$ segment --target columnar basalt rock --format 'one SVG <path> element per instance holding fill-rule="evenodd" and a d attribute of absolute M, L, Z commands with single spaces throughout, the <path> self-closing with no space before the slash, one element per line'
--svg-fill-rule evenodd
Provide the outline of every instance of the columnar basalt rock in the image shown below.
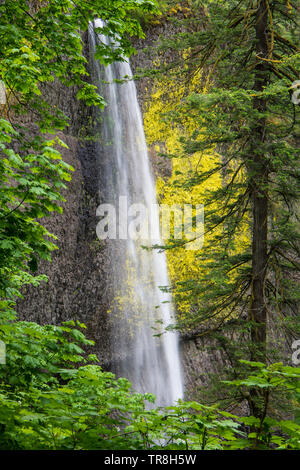
<path fill-rule="evenodd" d="M 95 109 L 84 105 L 76 99 L 76 89 L 64 87 L 57 83 L 44 86 L 43 93 L 51 105 L 59 107 L 69 118 L 69 127 L 58 136 L 68 145 L 68 149 L 60 149 L 63 159 L 73 167 L 72 179 L 64 193 L 63 214 L 52 213 L 51 217 L 43 221 L 46 228 L 58 238 L 56 242 L 58 249 L 53 252 L 51 263 L 40 261 L 38 272 L 48 275 L 48 283 L 42 282 L 39 287 L 28 287 L 24 292 L 24 298 L 18 302 L 19 318 L 42 323 L 58 323 L 75 318 L 87 325 L 87 336 L 96 341 L 96 349 L 103 364 L 109 365 L 110 360 L 107 325 L 104 314 L 107 310 L 108 297 L 106 294 L 105 281 L 110 264 L 105 253 L 105 243 L 101 244 L 96 235 L 96 209 L 100 200 L 99 189 L 101 184 L 100 180 L 98 156 L 95 139 L 93 139 L 93 121 L 95 117 Z M 88 36 L 84 34 L 85 54 L 88 58 Z"/>

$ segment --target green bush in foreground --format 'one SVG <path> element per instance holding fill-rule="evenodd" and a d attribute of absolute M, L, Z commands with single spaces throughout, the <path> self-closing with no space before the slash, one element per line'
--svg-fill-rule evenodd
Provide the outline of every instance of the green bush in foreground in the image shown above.
<path fill-rule="evenodd" d="M 267 416 L 271 394 L 279 390 L 290 396 L 296 407 L 299 394 L 299 383 L 300 369 L 274 364 L 268 367 L 260 363 L 247 363 L 244 367 L 251 367 L 253 371 L 246 380 L 229 382 L 229 386 L 260 390 L 265 401 L 266 415 L 260 420 L 253 417 L 239 417 L 221 410 L 216 406 L 210 407 L 194 402 L 180 402 L 175 406 L 157 409 L 146 409 L 147 402 L 154 402 L 155 398 L 152 394 L 134 393 L 128 380 L 121 378 L 117 379 L 112 373 L 104 372 L 100 366 L 91 364 L 99 360 L 92 354 L 85 360 L 82 347 L 93 344 L 81 331 L 85 326 L 71 321 L 59 326 L 40 326 L 35 323 L 15 321 L 7 315 L 0 327 L 0 338 L 6 345 L 6 364 L 0 365 L 0 449 L 51 449 L 55 450 L 64 449 L 185 449 L 300 449 L 300 427 L 297 421 L 278 421 Z"/>

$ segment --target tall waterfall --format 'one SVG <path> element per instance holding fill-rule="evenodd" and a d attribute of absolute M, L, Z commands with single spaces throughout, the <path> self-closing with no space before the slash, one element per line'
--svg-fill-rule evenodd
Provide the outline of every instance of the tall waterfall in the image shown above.
<path fill-rule="evenodd" d="M 165 405 L 173 403 L 183 396 L 183 389 L 177 332 L 165 330 L 166 326 L 175 322 L 171 294 L 160 289 L 169 285 L 165 252 L 142 248 L 146 241 L 128 237 L 119 229 L 118 238 L 108 242 L 111 264 L 111 280 L 113 291 L 113 301 L 108 315 L 112 326 L 112 355 L 117 358 L 114 372 L 129 379 L 134 389 L 143 393 L 148 392 L 156 395 L 156 405 Z M 114 205 L 117 209 L 117 221 L 126 219 L 126 212 L 132 204 L 140 204 L 149 211 L 152 233 L 156 234 L 156 243 L 160 244 L 159 225 L 159 211 L 157 206 L 155 186 L 150 167 L 142 121 L 134 80 L 129 80 L 121 84 L 113 80 L 132 77 L 129 61 L 117 62 L 105 67 L 94 61 L 93 67 L 98 86 L 108 105 L 101 115 L 100 162 L 104 185 L 101 189 L 102 202 Z M 94 27 L 103 27 L 101 20 L 96 20 L 90 31 L 90 43 L 93 51 L 97 43 L 109 44 L 109 38 L 95 33 Z M 148 243 L 149 247 L 154 242 L 153 238 Z"/>

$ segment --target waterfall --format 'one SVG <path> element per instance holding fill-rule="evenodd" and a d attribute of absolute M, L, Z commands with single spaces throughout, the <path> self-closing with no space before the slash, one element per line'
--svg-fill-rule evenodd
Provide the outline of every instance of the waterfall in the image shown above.
<path fill-rule="evenodd" d="M 119 227 L 118 237 L 109 241 L 107 245 L 110 261 L 110 282 L 113 292 L 112 306 L 107 314 L 112 327 L 112 356 L 116 358 L 113 372 L 130 380 L 134 389 L 143 393 L 148 392 L 156 395 L 156 405 L 170 405 L 183 397 L 183 385 L 180 362 L 178 335 L 176 331 L 165 331 L 166 327 L 175 322 L 171 294 L 159 288 L 169 286 L 166 257 L 165 253 L 157 250 L 142 248 L 147 244 L 144 240 L 126 236 L 123 229 Z M 105 67 L 93 59 L 94 79 L 108 104 L 101 116 L 99 148 L 100 169 L 104 186 L 100 188 L 102 201 L 117 208 L 117 220 L 127 220 L 126 213 L 133 204 L 137 204 L 149 214 L 149 226 L 156 239 L 148 240 L 148 247 L 155 242 L 160 245 L 159 210 L 157 205 L 155 185 L 151 172 L 141 115 L 134 80 L 128 80 L 121 84 L 114 81 L 126 77 L 131 78 L 132 74 L 129 61 L 117 62 Z M 93 52 L 97 43 L 110 44 L 110 39 L 95 32 L 93 27 L 103 27 L 102 20 L 96 20 L 90 28 L 90 44 Z"/>

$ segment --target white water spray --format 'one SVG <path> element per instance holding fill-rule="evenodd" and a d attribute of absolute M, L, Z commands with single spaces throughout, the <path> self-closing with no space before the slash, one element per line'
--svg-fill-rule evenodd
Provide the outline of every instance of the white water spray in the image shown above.
<path fill-rule="evenodd" d="M 154 250 L 146 250 L 141 247 L 141 241 L 129 239 L 109 241 L 108 247 L 111 261 L 111 280 L 114 297 L 109 315 L 113 328 L 112 351 L 113 356 L 118 358 L 114 372 L 129 379 L 134 389 L 143 393 L 147 392 L 156 394 L 156 405 L 170 405 L 183 397 L 183 385 L 180 362 L 178 336 L 174 331 L 165 331 L 166 327 L 175 322 L 171 295 L 161 290 L 159 286 L 166 287 L 169 283 L 165 253 Z M 134 203 L 141 203 L 152 213 L 150 222 L 153 232 L 159 234 L 159 211 L 154 209 L 156 202 L 155 186 L 151 173 L 142 120 L 141 112 L 138 103 L 135 85 L 132 79 L 120 85 L 113 80 L 132 76 L 129 62 L 117 62 L 105 67 L 94 61 L 95 77 L 108 105 L 102 114 L 100 162 L 105 187 L 100 189 L 102 195 L 105 193 L 106 203 L 118 205 L 119 198 L 126 198 L 128 206 Z M 94 51 L 97 43 L 109 44 L 109 38 L 95 33 L 94 27 L 103 27 L 102 20 L 96 20 L 90 31 L 91 46 Z M 162 244 L 158 238 L 157 243 Z"/>

